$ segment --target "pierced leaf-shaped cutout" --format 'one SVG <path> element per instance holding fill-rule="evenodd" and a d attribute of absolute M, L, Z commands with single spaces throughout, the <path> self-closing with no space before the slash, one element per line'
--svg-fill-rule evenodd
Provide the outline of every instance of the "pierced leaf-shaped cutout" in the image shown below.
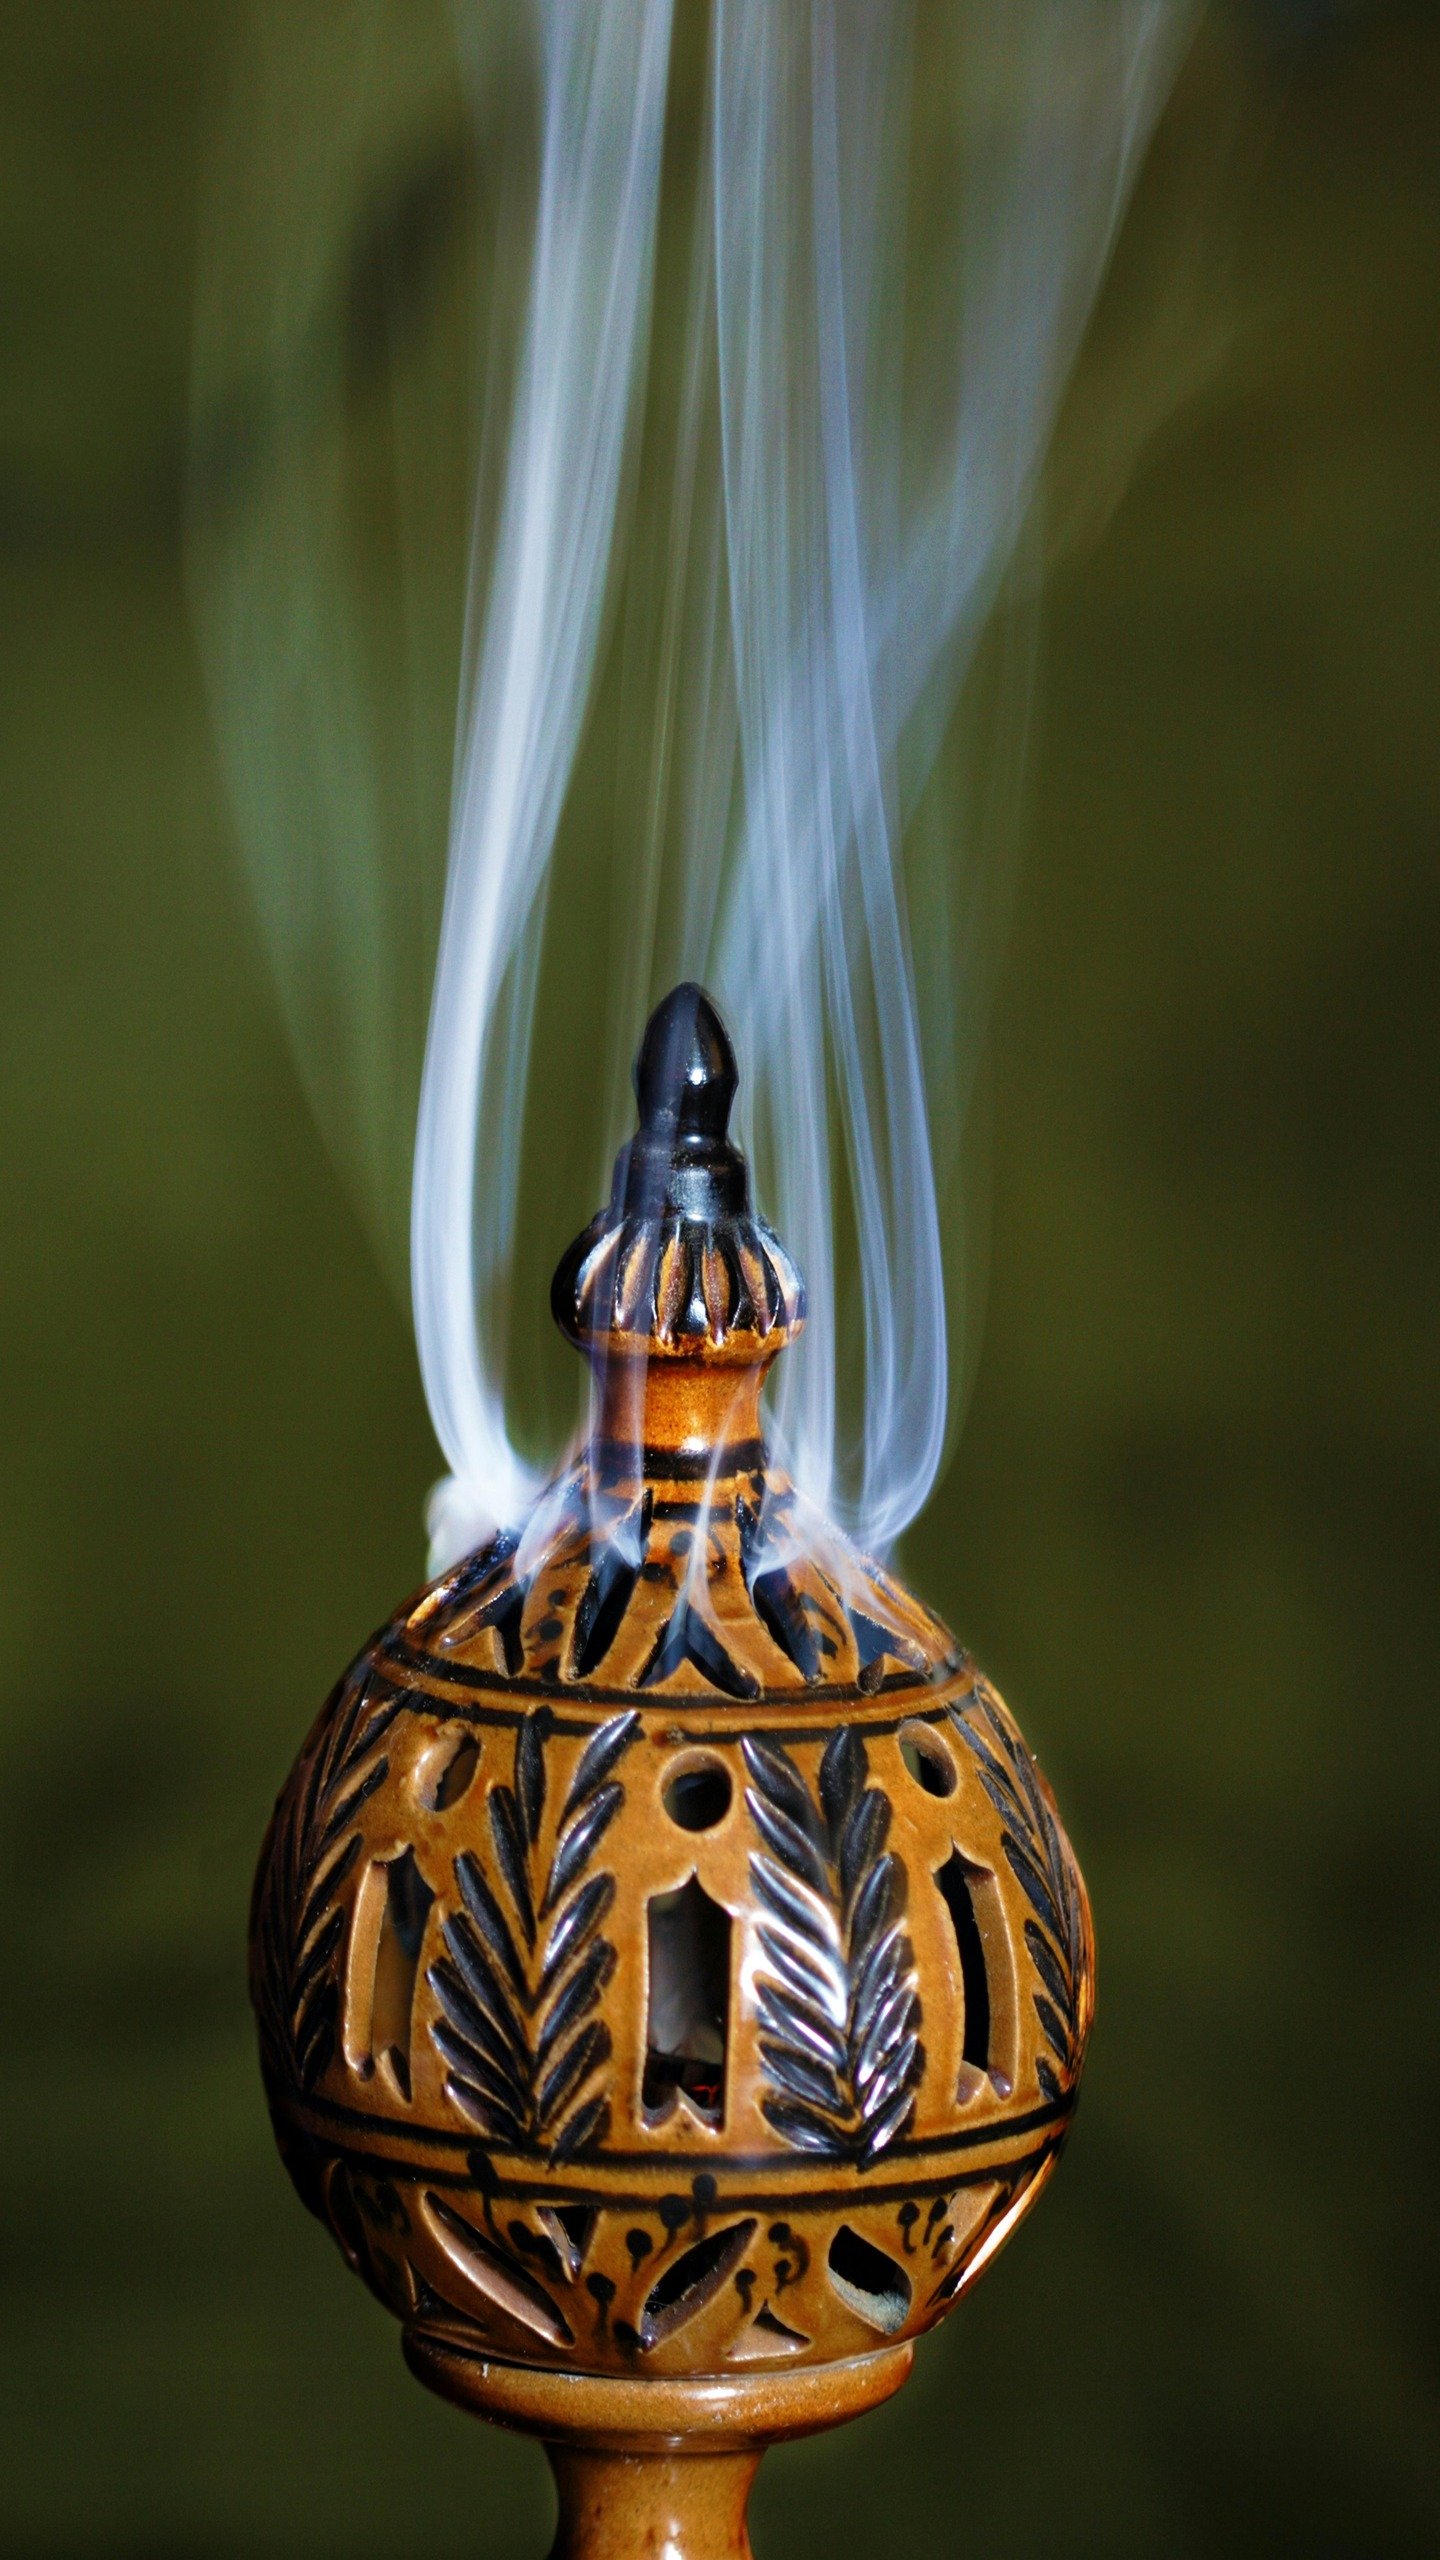
<path fill-rule="evenodd" d="M 962 2077 L 961 2098 L 974 2094 L 976 2080 L 990 2069 L 991 2005 L 985 1950 L 975 1904 L 974 1887 L 986 1879 L 987 1871 L 974 1866 L 956 1849 L 936 1875 L 936 1883 L 951 1916 L 960 1968 L 964 2009 L 962 2059 L 966 2074 L 975 2074 L 975 2081 Z"/>
<path fill-rule="evenodd" d="M 522 1628 L 526 1588 L 518 1583 L 496 1604 L 488 1622 L 493 1627 L 500 1649 L 506 1674 L 510 1677 L 518 1677 L 525 1667 Z"/>
<path fill-rule="evenodd" d="M 670 1677 L 688 1661 L 710 1687 L 734 1698 L 753 1698 L 759 1686 L 754 1677 L 733 1660 L 720 1641 L 682 1594 L 669 1620 L 665 1624 L 639 1680 L 640 1687 L 651 1687 Z"/>
<path fill-rule="evenodd" d="M 662 2273 L 648 2295 L 641 2315 L 640 2334 L 643 2347 L 653 2348 L 696 2315 L 711 2300 L 741 2261 L 757 2228 L 754 2217 L 707 2235 L 679 2255 Z"/>
<path fill-rule="evenodd" d="M 821 1666 L 821 1644 L 795 1584 L 785 1567 L 765 1561 L 770 1552 L 759 1513 L 742 1498 L 735 1505 L 742 1569 L 751 1603 L 773 1643 L 808 1684 L 818 1677 Z"/>
<path fill-rule="evenodd" d="M 571 2344 L 573 2334 L 560 2309 L 545 2289 L 510 2257 L 500 2251 L 468 2219 L 439 2194 L 427 2190 L 423 2199 L 432 2226 L 455 2273 L 489 2304 L 554 2346 Z"/>
<path fill-rule="evenodd" d="M 758 1573 L 749 1585 L 751 1601 L 772 1640 L 808 1684 L 819 1676 L 821 1661 L 819 1642 L 789 1575 L 782 1568 Z"/>
<path fill-rule="evenodd" d="M 911 2308 L 912 2290 L 908 2276 L 897 2262 L 847 2224 L 839 2225 L 826 2256 L 830 2282 L 839 2299 L 861 2319 L 884 2334 L 893 2334 L 903 2326 Z"/>
<path fill-rule="evenodd" d="M 622 1625 L 644 1563 L 650 1528 L 652 1496 L 648 1489 L 642 1503 L 595 1552 L 591 1573 L 576 1613 L 571 1658 L 572 1677 L 587 1679 L 602 1663 Z"/>
<path fill-rule="evenodd" d="M 464 1733 L 431 1781 L 430 1806 L 437 1811 L 448 1810 L 463 1799 L 475 1776 L 480 1761 L 480 1744 L 472 1734 Z"/>
<path fill-rule="evenodd" d="M 441 1631 L 436 1640 L 439 1649 L 450 1653 L 488 1630 L 493 1635 L 499 1658 L 498 1666 L 510 1677 L 517 1677 L 525 1665 L 521 1631 L 527 1584 L 506 1580 L 494 1597 L 475 1608 L 467 1608 Z"/>
<path fill-rule="evenodd" d="M 567 2276 L 573 2281 L 582 2270 L 598 2218 L 596 2209 L 576 2205 L 539 2209 L 537 2219 L 554 2243 Z"/>
<path fill-rule="evenodd" d="M 902 1727 L 897 1739 L 901 1758 L 909 1776 L 927 1795 L 944 1800 L 954 1793 L 957 1782 L 957 1772 L 954 1761 L 946 1745 L 926 1726 L 915 1723 Z"/>
<path fill-rule="evenodd" d="M 493 1634 L 503 1670 L 512 1677 L 524 1666 L 520 1630 L 527 1585 L 512 1575 L 517 1539 L 507 1532 L 467 1566 L 461 1567 L 448 1587 L 447 1603 L 433 1639 L 440 1652 L 451 1652 L 488 1630 Z"/>
<path fill-rule="evenodd" d="M 887 1657 L 910 1672 L 923 1671 L 926 1667 L 923 1653 L 911 1639 L 852 1606 L 848 1613 L 856 1645 L 859 1667 L 857 1684 L 863 1692 L 871 1693 L 882 1685 Z"/>
<path fill-rule="evenodd" d="M 372 2059 L 387 2058 L 400 2092 L 408 2102 L 411 2094 L 410 2041 L 415 1981 L 427 1918 L 435 1897 L 419 1869 L 411 1848 L 385 1865 L 386 1891 L 376 1950 L 370 2041 Z"/>
<path fill-rule="evenodd" d="M 430 1588 L 406 1621 L 407 1633 L 417 1636 L 438 1620 L 436 1637 L 443 1648 L 464 1640 L 477 1624 L 476 1613 L 485 1607 L 506 1582 L 519 1539 L 514 1532 L 502 1532 L 488 1546 L 460 1562 L 445 1578 Z"/>

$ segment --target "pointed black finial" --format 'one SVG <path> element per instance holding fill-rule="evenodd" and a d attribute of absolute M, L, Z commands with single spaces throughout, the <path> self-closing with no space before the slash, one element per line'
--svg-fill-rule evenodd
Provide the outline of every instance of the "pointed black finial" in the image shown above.
<path fill-rule="evenodd" d="M 651 1015 L 634 1064 L 634 1083 L 642 1130 L 686 1142 L 724 1139 L 739 1078 L 734 1052 L 719 1013 L 701 986 L 685 981 L 664 998 Z"/>
<path fill-rule="evenodd" d="M 735 1054 L 717 1009 L 702 987 L 687 981 L 673 989 L 652 1012 L 636 1057 L 633 1074 L 640 1126 L 616 1165 L 616 1203 L 629 1213 L 676 1214 L 705 1219 L 744 1210 L 749 1196 L 745 1159 L 726 1135 L 738 1078 Z"/>

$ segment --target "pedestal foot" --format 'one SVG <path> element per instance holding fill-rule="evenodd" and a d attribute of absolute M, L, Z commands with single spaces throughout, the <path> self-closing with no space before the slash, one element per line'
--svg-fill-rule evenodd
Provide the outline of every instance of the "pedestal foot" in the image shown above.
<path fill-rule="evenodd" d="M 588 2376 L 516 2366 L 457 2349 L 412 2331 L 405 2339 L 406 2360 L 430 2387 L 495 2423 L 543 2438 L 557 2486 L 560 2513 L 550 2560 L 752 2560 L 745 2513 L 751 2486 L 766 2444 L 840 2424 L 891 2397 L 909 2373 L 914 2347 L 907 2341 L 846 2362 L 786 2371 L 663 2379 Z"/>

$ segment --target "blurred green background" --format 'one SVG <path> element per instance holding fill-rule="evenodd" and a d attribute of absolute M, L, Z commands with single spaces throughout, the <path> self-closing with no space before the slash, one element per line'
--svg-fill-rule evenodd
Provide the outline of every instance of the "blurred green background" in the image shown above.
<path fill-rule="evenodd" d="M 1435 1148 L 1440 1088 L 1440 31 L 1432 7 L 1218 9 L 1180 76 L 1061 423 L 1023 852 L 987 1067 L 988 1315 L 965 1434 L 904 1562 L 1001 1683 L 1052 1771 L 1093 1887 L 1101 1944 L 1101 2010 L 1075 2142 L 1042 2210 L 920 2361 L 902 2400 L 854 2429 L 768 2458 L 752 2518 L 761 2560 L 888 2552 L 1404 2554 L 1435 2548 L 1439 2525 L 1435 2190 L 1440 1469 Z M 5 2031 L 0 2539 L 15 2554 L 541 2554 L 550 2502 L 540 2454 L 433 2403 L 401 2370 L 396 2335 L 292 2196 L 271 2148 L 244 1999 L 242 1931 L 251 1866 L 271 1797 L 329 1680 L 422 1569 L 420 1503 L 436 1469 L 407 1326 L 316 1135 L 284 1038 L 234 849 L 186 611 L 181 532 L 197 212 L 228 25 L 223 0 L 8 0 L 0 15 L 0 806 L 0 1053 Z M 1127 353 L 1137 307 L 1172 382 L 1134 468 L 1070 504 L 1067 456 L 1094 456 L 1096 420 L 1150 398 Z"/>

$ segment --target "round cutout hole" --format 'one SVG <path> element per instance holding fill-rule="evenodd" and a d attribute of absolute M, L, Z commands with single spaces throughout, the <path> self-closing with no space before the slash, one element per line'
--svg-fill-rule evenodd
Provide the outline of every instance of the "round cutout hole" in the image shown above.
<path fill-rule="evenodd" d="M 666 1813 L 679 1828 L 692 1833 L 706 1832 L 717 1825 L 730 1809 L 733 1784 L 723 1764 L 708 1760 L 684 1766 L 665 1782 L 662 1799 Z"/>
<path fill-rule="evenodd" d="M 908 1774 L 927 1794 L 939 1798 L 949 1797 L 956 1789 L 957 1775 L 954 1762 L 946 1746 L 925 1726 L 903 1727 L 898 1737 L 900 1753 Z"/>

